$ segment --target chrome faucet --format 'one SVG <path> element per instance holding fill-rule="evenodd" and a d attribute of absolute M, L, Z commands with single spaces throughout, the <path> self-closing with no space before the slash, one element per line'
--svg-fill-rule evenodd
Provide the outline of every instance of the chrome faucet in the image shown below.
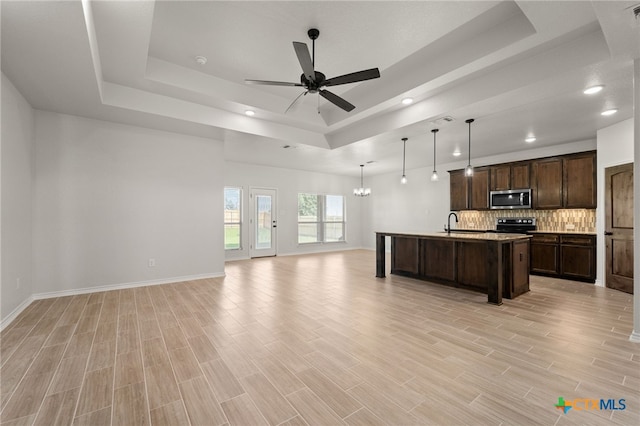
<path fill-rule="evenodd" d="M 455 212 L 451 212 L 448 217 L 447 222 L 447 226 L 445 229 L 445 230 L 449 235 L 451 231 L 450 223 L 450 221 L 452 214 L 455 218 L 455 222 L 458 223 L 458 218 L 456 213 Z"/>

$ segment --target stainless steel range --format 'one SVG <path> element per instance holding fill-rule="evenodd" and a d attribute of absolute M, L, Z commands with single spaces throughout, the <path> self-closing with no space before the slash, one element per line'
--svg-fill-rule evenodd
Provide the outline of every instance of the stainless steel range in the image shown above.
<path fill-rule="evenodd" d="M 536 224 L 536 218 L 528 217 L 522 218 L 497 218 L 496 228 L 496 232 L 503 233 L 518 233 L 525 234 L 530 231 L 534 231 L 537 229 Z"/>

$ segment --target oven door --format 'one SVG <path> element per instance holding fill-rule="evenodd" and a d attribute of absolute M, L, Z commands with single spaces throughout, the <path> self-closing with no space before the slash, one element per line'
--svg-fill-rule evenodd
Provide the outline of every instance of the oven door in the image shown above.
<path fill-rule="evenodd" d="M 517 190 L 493 191 L 490 192 L 490 209 L 527 209 L 531 208 L 531 189 L 521 189 Z"/>

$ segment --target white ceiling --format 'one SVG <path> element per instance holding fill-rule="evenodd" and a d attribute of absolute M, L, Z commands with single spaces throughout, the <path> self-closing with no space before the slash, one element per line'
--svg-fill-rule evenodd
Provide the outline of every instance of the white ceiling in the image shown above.
<path fill-rule="evenodd" d="M 472 126 L 472 156 L 476 158 L 544 146 L 594 139 L 598 129 L 632 117 L 633 59 L 640 57 L 640 27 L 631 10 L 639 1 L 349 1 L 192 1 L 1 1 L 2 70 L 34 108 L 89 117 L 224 140 L 227 160 L 358 176 L 360 163 L 375 161 L 366 171 L 375 174 L 396 170 L 402 163 L 402 137 L 407 137 L 407 169 L 433 165 L 432 129 L 437 127 L 438 163 L 452 163 L 455 148 L 467 156 L 468 128 L 465 119 L 476 118 Z M 377 66 L 382 74 L 380 79 L 330 88 L 357 107 L 348 114 L 314 94 L 305 95 L 296 109 L 283 114 L 290 102 L 302 92 L 302 88 L 246 85 L 244 79 L 299 82 L 301 71 L 291 41 L 310 42 L 306 30 L 318 27 L 321 36 L 316 41 L 315 64 L 328 78 Z M 606 85 L 602 93 L 587 97 L 582 90 L 596 83 Z M 601 110 L 618 107 L 616 115 L 602 118 Z M 409 95 L 416 101 L 405 107 L 399 101 Z M 209 59 L 203 67 L 194 60 L 198 54 Z M 538 140 L 528 145 L 523 139 L 533 133 Z M 455 118 L 451 124 L 437 120 L 446 115 Z M 248 108 L 257 112 L 253 118 L 243 115 Z"/>

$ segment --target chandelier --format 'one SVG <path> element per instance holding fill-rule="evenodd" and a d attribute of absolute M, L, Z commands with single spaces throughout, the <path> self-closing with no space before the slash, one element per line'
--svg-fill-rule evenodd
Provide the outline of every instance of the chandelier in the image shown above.
<path fill-rule="evenodd" d="M 364 197 L 368 196 L 372 193 L 370 188 L 365 188 L 363 182 L 363 172 L 364 164 L 360 164 L 361 170 L 361 179 L 360 186 L 359 188 L 355 188 L 353 192 L 355 196 Z"/>

